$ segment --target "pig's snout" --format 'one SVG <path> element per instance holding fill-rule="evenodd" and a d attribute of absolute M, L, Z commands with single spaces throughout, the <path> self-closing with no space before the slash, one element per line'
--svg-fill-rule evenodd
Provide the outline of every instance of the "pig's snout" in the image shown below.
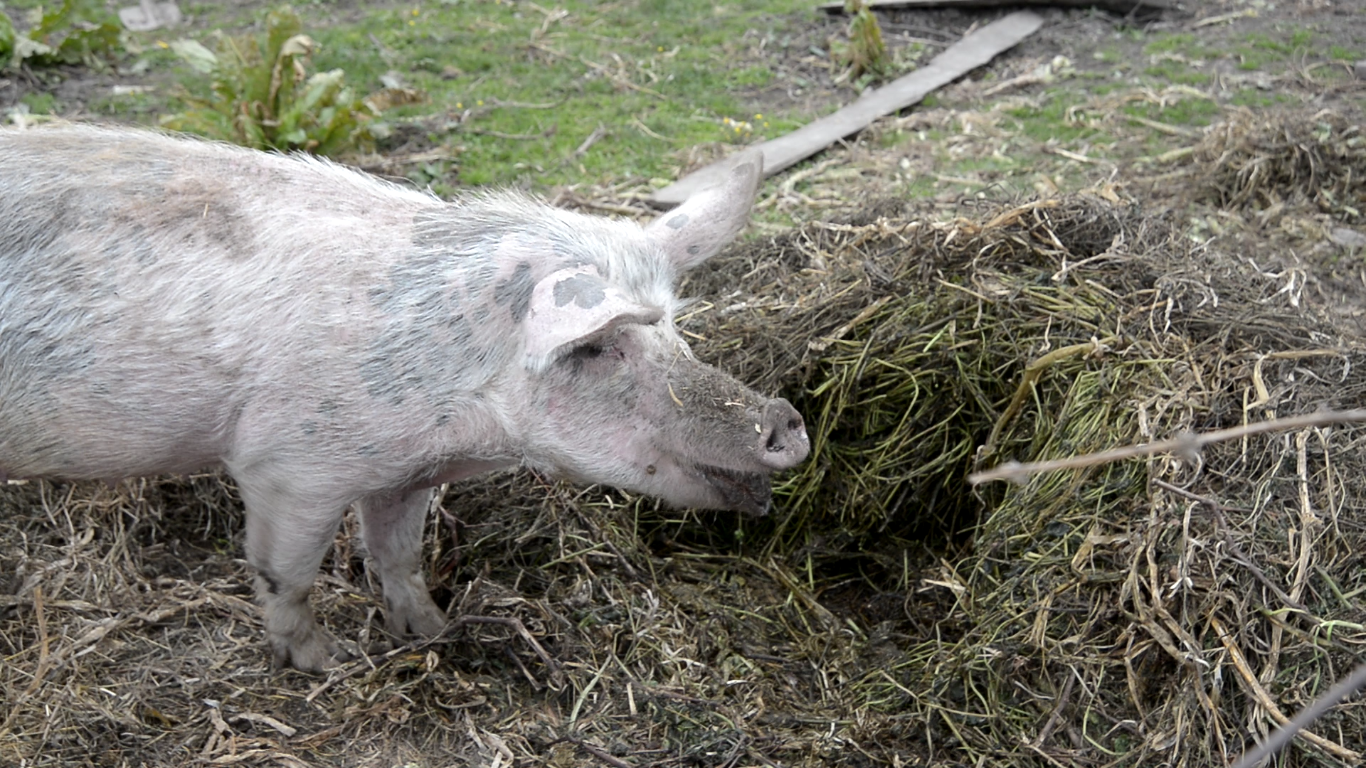
<path fill-rule="evenodd" d="M 764 407 L 761 420 L 758 459 L 764 465 L 776 471 L 794 467 L 806 459 L 810 451 L 810 445 L 803 418 L 786 399 L 778 398 L 769 401 Z"/>

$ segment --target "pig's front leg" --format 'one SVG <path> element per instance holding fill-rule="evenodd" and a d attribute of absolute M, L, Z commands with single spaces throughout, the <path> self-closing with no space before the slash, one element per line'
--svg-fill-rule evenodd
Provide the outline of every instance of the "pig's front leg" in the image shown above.
<path fill-rule="evenodd" d="M 347 505 L 333 501 L 319 503 L 284 480 L 235 475 L 246 508 L 246 550 L 248 561 L 257 571 L 256 583 L 258 598 L 263 603 L 266 632 L 276 669 L 289 665 L 304 671 L 320 671 L 350 658 L 317 623 L 309 603 L 309 595 L 322 560 L 334 540 L 337 528 Z"/>
<path fill-rule="evenodd" d="M 362 539 L 378 570 L 387 614 L 387 627 L 391 634 L 402 637 L 412 634 L 430 636 L 438 634 L 446 625 L 446 616 L 431 599 L 421 570 L 421 539 L 427 511 L 433 494 L 431 488 L 386 493 L 367 498 L 358 503 Z"/>

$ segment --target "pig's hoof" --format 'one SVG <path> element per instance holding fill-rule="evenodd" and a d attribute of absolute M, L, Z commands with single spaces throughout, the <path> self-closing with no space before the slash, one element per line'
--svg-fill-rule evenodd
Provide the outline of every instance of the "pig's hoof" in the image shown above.
<path fill-rule="evenodd" d="M 409 601 L 391 601 L 389 605 L 387 627 L 391 634 L 401 637 L 412 635 L 427 637 L 435 636 L 445 629 L 447 622 L 447 617 L 424 592 L 421 596 Z"/>
<path fill-rule="evenodd" d="M 305 672 L 320 672 L 337 666 L 354 656 L 342 649 L 339 644 L 318 626 L 314 624 L 309 630 L 299 632 L 292 636 L 271 636 L 270 643 L 272 648 L 274 667 L 278 670 L 290 666 Z"/>

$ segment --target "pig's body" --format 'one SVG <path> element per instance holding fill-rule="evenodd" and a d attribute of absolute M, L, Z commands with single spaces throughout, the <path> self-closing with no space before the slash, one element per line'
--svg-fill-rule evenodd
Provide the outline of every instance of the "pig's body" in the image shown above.
<path fill-rule="evenodd" d="M 705 194 L 648 227 L 571 214 L 515 196 L 477 197 L 453 205 L 328 164 L 141 132 L 67 128 L 0 133 L 0 476 L 110 480 L 223 466 L 238 482 L 247 510 L 247 546 L 266 608 L 266 628 L 277 660 L 312 670 L 328 664 L 338 649 L 313 621 L 306 595 L 344 509 L 358 504 L 365 541 L 383 582 L 391 629 L 435 633 L 445 618 L 429 598 L 418 567 L 420 534 L 431 485 L 519 464 L 662 496 L 675 504 L 762 511 L 767 502 L 767 474 L 802 461 L 808 446 L 800 418 L 784 400 L 767 401 L 711 367 L 695 363 L 671 324 L 676 276 L 722 247 L 744 223 L 757 179 L 756 165 L 739 166 L 726 187 Z"/>

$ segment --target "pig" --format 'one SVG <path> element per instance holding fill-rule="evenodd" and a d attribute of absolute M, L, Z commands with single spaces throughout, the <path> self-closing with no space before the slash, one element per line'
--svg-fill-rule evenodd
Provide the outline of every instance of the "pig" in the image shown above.
<path fill-rule="evenodd" d="M 235 480 L 245 508 L 245 542 L 274 664 L 317 672 L 349 657 L 316 622 L 307 595 L 346 509 L 356 508 L 364 546 L 381 581 L 387 629 L 396 636 L 437 634 L 447 618 L 429 595 L 420 566 L 421 534 L 433 487 L 516 465 L 654 496 L 674 505 L 763 514 L 770 506 L 769 476 L 803 462 L 810 446 L 802 418 L 787 400 L 762 397 L 724 372 L 696 360 L 674 325 L 676 279 L 720 251 L 745 225 L 761 174 L 762 157 L 742 156 L 722 181 L 645 226 L 560 210 L 517 193 L 473 193 L 450 202 L 309 156 L 286 156 L 142 130 L 65 126 L 0 132 L 0 478 L 102 479 L 178 474 L 219 466 Z"/>

